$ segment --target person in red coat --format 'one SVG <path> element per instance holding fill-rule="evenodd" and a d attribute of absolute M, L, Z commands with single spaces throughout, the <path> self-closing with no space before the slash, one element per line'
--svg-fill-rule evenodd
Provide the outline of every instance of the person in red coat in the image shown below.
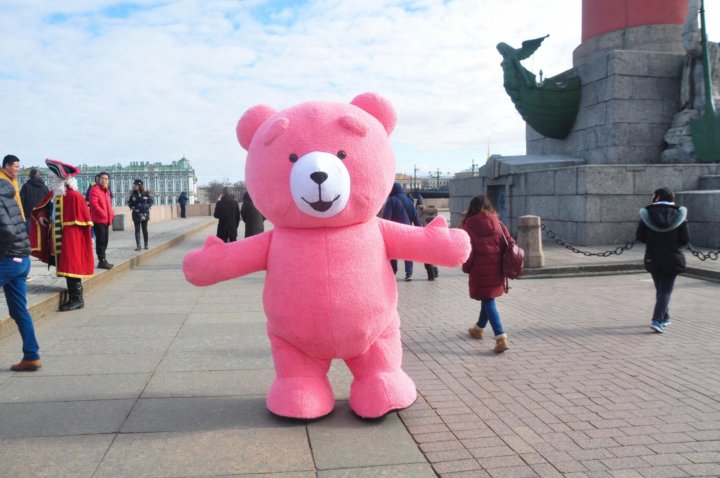
<path fill-rule="evenodd" d="M 77 181 L 73 176 L 79 174 L 79 169 L 73 166 L 56 160 L 46 159 L 46 163 L 55 177 L 51 181 L 52 189 L 31 212 L 32 223 L 30 231 L 31 255 L 56 268 L 56 275 L 66 278 L 68 292 L 67 301 L 60 305 L 60 311 L 76 310 L 84 307 L 82 279 L 94 276 L 94 264 L 90 229 L 93 225 L 85 198 L 77 190 Z"/>
<path fill-rule="evenodd" d="M 463 272 L 469 273 L 469 293 L 471 298 L 481 301 L 481 310 L 477 324 L 467 330 L 474 339 L 483 339 L 483 330 L 489 322 L 494 333 L 496 342 L 494 351 L 499 354 L 509 348 L 507 335 L 504 331 L 496 305 L 495 298 L 502 296 L 505 291 L 505 279 L 502 269 L 502 257 L 507 245 L 515 242 L 510 235 L 506 227 L 500 220 L 489 199 L 485 196 L 479 195 L 472 199 L 462 222 L 461 226 L 470 236 L 472 249 L 469 257 L 462 267 Z"/>
<path fill-rule="evenodd" d="M 114 218 L 114 211 L 112 205 L 112 198 L 108 187 L 109 183 L 109 175 L 105 172 L 100 172 L 97 177 L 97 183 L 91 187 L 88 195 L 88 199 L 90 204 L 90 212 L 93 224 L 93 228 L 95 235 L 95 243 L 96 253 L 98 260 L 97 268 L 110 269 L 114 266 L 106 260 L 106 253 L 109 237 L 109 231 Z"/>

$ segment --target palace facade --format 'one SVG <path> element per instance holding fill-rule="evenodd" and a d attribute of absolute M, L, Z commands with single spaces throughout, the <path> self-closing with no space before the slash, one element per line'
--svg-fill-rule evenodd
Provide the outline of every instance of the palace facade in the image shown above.
<path fill-rule="evenodd" d="M 83 164 L 78 165 L 82 173 L 77 176 L 79 191 L 84 195 L 90 185 L 94 183 L 95 176 L 101 172 L 107 172 L 110 177 L 110 189 L 113 195 L 113 207 L 126 206 L 129 195 L 133 187 L 133 180 L 138 179 L 143 181 L 145 188 L 151 191 L 156 205 L 165 205 L 176 204 L 180 192 L 185 191 L 189 199 L 189 204 L 195 204 L 197 200 L 197 177 L 187 158 L 183 157 L 179 160 L 174 161 L 170 164 L 154 163 L 139 161 L 131 162 L 126 166 L 119 164 L 104 166 L 91 166 Z M 50 173 L 48 169 L 43 167 L 41 171 L 46 183 Z M 19 180 L 22 185 L 27 179 L 27 174 L 20 174 Z"/>

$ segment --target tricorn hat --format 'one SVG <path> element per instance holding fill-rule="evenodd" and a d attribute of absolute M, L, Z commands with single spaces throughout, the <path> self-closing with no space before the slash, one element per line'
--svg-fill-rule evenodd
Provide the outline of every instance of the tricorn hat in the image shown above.
<path fill-rule="evenodd" d="M 80 170 L 76 167 L 66 163 L 60 162 L 62 161 L 46 158 L 45 162 L 48 167 L 53 174 L 59 178 L 66 179 L 80 174 Z"/>

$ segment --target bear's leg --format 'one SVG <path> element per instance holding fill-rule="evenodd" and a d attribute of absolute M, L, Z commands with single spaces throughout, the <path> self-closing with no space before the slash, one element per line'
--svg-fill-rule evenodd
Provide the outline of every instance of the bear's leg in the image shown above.
<path fill-rule="evenodd" d="M 391 325 L 363 355 L 345 361 L 354 377 L 351 387 L 349 403 L 353 411 L 362 418 L 378 418 L 392 411 L 408 407 L 416 400 L 417 396 L 415 385 L 410 377 L 401 369 L 402 351 L 399 329 L 396 322 Z"/>
<path fill-rule="evenodd" d="M 270 339 L 276 376 L 267 395 L 266 404 L 269 410 L 276 415 L 293 418 L 308 419 L 318 418 L 330 413 L 334 407 L 334 396 L 327 375 L 332 361 L 313 358 L 285 340 L 271 335 Z"/>

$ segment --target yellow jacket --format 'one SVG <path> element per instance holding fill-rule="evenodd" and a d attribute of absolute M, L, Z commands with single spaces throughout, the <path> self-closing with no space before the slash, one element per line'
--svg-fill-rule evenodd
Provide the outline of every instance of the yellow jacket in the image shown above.
<path fill-rule="evenodd" d="M 12 183 L 14 188 L 15 192 L 14 200 L 15 199 L 20 209 L 21 214 L 24 222 L 25 220 L 24 212 L 22 202 L 20 197 L 19 186 L 17 179 L 11 179 L 7 173 L 4 170 L 0 169 L 0 180 L 6 180 Z"/>

